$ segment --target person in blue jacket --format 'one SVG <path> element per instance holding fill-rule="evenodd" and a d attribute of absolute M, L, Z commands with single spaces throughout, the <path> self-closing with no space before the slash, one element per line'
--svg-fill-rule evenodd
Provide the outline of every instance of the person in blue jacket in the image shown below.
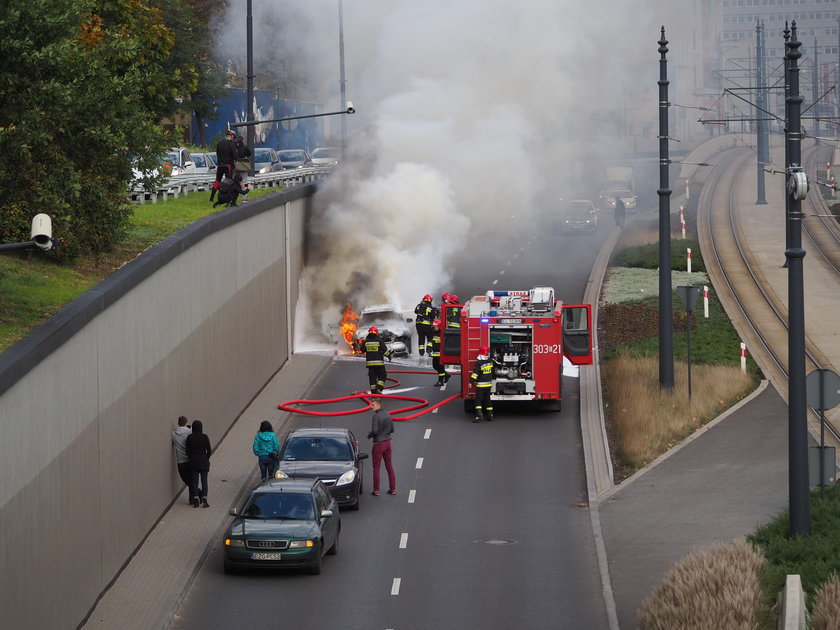
<path fill-rule="evenodd" d="M 256 435 L 253 442 L 253 452 L 258 457 L 261 479 L 265 479 L 273 476 L 276 471 L 278 464 L 280 446 L 279 441 L 270 422 L 265 420 L 260 423 L 259 431 Z"/>

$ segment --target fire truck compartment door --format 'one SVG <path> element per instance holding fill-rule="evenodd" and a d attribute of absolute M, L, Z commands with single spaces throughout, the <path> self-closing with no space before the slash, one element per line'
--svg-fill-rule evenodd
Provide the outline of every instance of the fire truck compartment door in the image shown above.
<path fill-rule="evenodd" d="M 447 318 L 450 309 L 454 307 L 458 308 L 460 313 L 461 305 L 444 304 L 441 309 L 440 318 L 441 323 L 440 332 L 441 339 L 440 354 L 441 363 L 449 365 L 454 364 L 460 364 L 461 360 L 461 329 L 446 326 Z"/>
<path fill-rule="evenodd" d="M 591 316 L 591 305 L 563 305 L 563 352 L 573 364 L 578 365 L 592 364 L 593 360 Z"/>

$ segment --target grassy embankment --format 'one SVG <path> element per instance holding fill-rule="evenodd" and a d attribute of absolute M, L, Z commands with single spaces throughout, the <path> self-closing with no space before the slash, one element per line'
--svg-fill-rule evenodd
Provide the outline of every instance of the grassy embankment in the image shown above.
<path fill-rule="evenodd" d="M 212 209 L 207 191 L 198 191 L 177 198 L 134 206 L 126 238 L 111 251 L 95 259 L 83 258 L 73 261 L 58 262 L 39 251 L 6 252 L 0 256 L 0 353 L 24 337 L 36 326 L 57 312 L 66 304 L 113 273 L 118 268 L 167 236 L 198 219 L 222 209 Z M 249 195 L 250 201 L 279 189 L 254 189 Z"/>

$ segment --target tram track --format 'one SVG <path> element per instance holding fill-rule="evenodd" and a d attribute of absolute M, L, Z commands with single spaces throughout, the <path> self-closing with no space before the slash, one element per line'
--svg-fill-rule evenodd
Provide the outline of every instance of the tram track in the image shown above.
<path fill-rule="evenodd" d="M 783 217 L 768 216 L 758 221 L 739 211 L 747 205 L 744 198 L 749 187 L 745 178 L 753 173 L 754 153 L 744 149 L 733 149 L 721 155 L 699 198 L 697 222 L 698 236 L 707 270 L 718 297 L 752 356 L 767 378 L 784 399 L 788 401 L 788 354 L 787 273 L 781 268 L 784 261 L 784 231 L 779 242 L 762 233 L 748 238 L 748 231 L 761 232 L 762 223 L 783 222 Z M 803 204 L 803 246 L 813 255 L 809 265 L 821 265 L 834 281 L 840 286 L 840 233 L 834 220 L 824 216 L 829 214 L 820 194 L 813 186 L 809 197 Z M 806 374 L 817 368 L 832 368 L 831 362 L 821 350 L 818 339 L 813 338 L 806 326 Z M 826 417 L 826 444 L 840 447 L 840 421 Z M 818 153 L 813 150 L 806 153 L 806 170 L 813 182 Z M 819 431 L 819 418 L 809 409 L 809 427 L 814 435 Z M 767 253 L 772 249 L 778 252 L 778 265 L 767 265 Z M 781 175 L 769 179 L 768 186 L 781 186 Z"/>

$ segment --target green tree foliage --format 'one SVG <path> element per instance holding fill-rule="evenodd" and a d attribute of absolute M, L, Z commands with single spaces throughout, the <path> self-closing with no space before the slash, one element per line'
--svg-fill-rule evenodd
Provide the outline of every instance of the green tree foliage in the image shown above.
<path fill-rule="evenodd" d="M 165 24 L 163 9 L 153 3 L 130 0 L 12 0 L 0 15 L 0 54 L 5 61 L 0 72 L 0 241 L 27 241 L 31 216 L 44 211 L 52 217 L 55 235 L 61 239 L 68 254 L 107 251 L 124 233 L 130 211 L 125 190 L 132 177 L 132 157 L 142 167 L 151 168 L 169 143 L 159 121 L 170 109 L 175 96 L 187 93 L 196 83 L 195 72 L 174 72 L 169 60 L 176 36 Z"/>

